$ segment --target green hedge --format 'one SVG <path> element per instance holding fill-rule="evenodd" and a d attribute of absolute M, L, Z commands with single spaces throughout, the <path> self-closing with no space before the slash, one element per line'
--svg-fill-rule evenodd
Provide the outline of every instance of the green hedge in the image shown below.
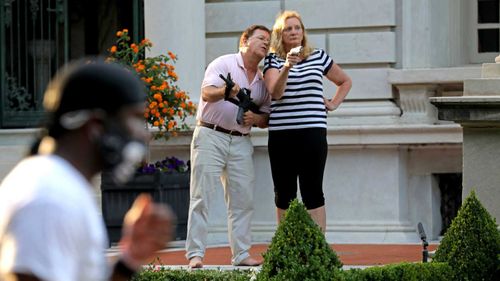
<path fill-rule="evenodd" d="M 169 280 L 182 281 L 186 280 L 203 281 L 215 280 L 228 281 L 305 281 L 309 280 L 313 281 L 390 281 L 394 280 L 413 281 L 474 280 L 500 280 L 500 234 L 497 229 L 495 221 L 481 204 L 473 192 L 465 201 L 444 237 L 432 263 L 403 263 L 363 269 L 341 270 L 341 264 L 335 252 L 330 248 L 318 226 L 312 221 L 303 204 L 295 200 L 286 213 L 284 221 L 279 226 L 268 250 L 264 255 L 265 261 L 259 274 L 251 270 L 241 271 L 194 270 L 196 271 L 162 269 L 158 270 L 153 267 L 140 273 L 133 281 L 165 281 Z"/>
<path fill-rule="evenodd" d="M 372 267 L 361 270 L 362 269 L 357 269 L 342 271 L 339 277 L 331 280 L 346 281 L 398 281 L 402 280 L 409 281 L 447 281 L 452 280 L 453 273 L 451 267 L 445 263 L 399 263 L 401 264 L 396 264 L 377 267 Z"/>
<path fill-rule="evenodd" d="M 235 270 L 231 271 L 213 270 L 192 270 L 192 271 L 180 269 L 176 270 L 171 270 L 163 268 L 158 269 L 150 268 L 141 272 L 132 279 L 132 281 L 207 281 L 211 280 L 216 281 L 250 281 L 255 272 L 248 270 Z"/>
<path fill-rule="evenodd" d="M 397 264 L 361 269 L 341 270 L 335 269 L 331 270 L 327 280 L 338 281 L 445 281 L 452 280 L 452 268 L 445 263 L 402 263 Z M 255 272 L 249 270 L 243 271 L 239 270 L 231 271 L 205 270 L 196 270 L 190 271 L 181 269 L 175 270 L 161 269 L 157 270 L 149 269 L 140 273 L 133 281 L 212 281 L 250 281 L 252 280 L 261 281 L 261 278 L 255 279 Z M 298 278 L 276 279 L 285 281 L 302 280 Z"/>

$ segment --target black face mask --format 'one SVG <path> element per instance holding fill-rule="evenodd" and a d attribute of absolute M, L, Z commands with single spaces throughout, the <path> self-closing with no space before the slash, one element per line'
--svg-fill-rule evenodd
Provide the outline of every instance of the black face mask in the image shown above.
<path fill-rule="evenodd" d="M 107 172 L 111 172 L 113 180 L 118 184 L 124 184 L 132 177 L 137 167 L 145 155 L 146 151 L 146 147 L 144 143 L 138 140 L 132 138 L 126 133 L 126 129 L 121 125 L 114 122 L 107 122 L 105 125 L 105 132 L 98 140 L 99 149 L 104 167 L 103 170 Z"/>

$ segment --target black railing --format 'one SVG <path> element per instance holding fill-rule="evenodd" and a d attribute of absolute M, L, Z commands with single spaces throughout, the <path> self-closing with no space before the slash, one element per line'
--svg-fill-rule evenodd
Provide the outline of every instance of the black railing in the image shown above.
<path fill-rule="evenodd" d="M 48 82 L 58 68 L 68 60 L 67 0 L 0 0 L 0 39 L 2 52 L 0 57 L 1 117 L 1 128 L 18 128 L 35 126 L 39 124 L 43 111 L 43 94 Z"/>

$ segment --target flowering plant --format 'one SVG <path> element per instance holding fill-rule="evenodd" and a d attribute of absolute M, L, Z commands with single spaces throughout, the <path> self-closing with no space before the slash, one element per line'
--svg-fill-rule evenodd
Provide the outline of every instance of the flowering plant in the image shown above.
<path fill-rule="evenodd" d="M 147 88 L 147 105 L 144 113 L 144 117 L 149 126 L 159 130 L 154 135 L 156 139 L 163 138 L 167 139 L 171 136 L 176 136 L 178 131 L 190 128 L 185 122 L 185 118 L 190 115 L 194 115 L 196 110 L 195 105 L 189 100 L 189 96 L 175 84 L 178 78 L 173 65 L 177 59 L 176 55 L 169 51 L 168 56 L 162 55 L 151 57 L 145 57 L 145 51 L 151 48 L 152 44 L 148 39 L 144 39 L 139 43 L 130 43 L 130 37 L 126 28 L 116 33 L 117 41 L 109 50 L 109 56 L 107 60 L 120 63 L 134 69 L 145 84 Z"/>
<path fill-rule="evenodd" d="M 185 172 L 189 170 L 189 166 L 183 161 L 175 157 L 166 157 L 164 160 L 158 161 L 154 164 L 146 163 L 139 167 L 138 172 L 144 174 L 153 174 L 157 172 Z"/>

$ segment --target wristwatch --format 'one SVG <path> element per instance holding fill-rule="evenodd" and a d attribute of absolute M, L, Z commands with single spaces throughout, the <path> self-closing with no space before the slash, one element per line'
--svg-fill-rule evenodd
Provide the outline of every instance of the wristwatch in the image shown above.
<path fill-rule="evenodd" d="M 114 271 L 119 274 L 119 275 L 128 279 L 132 278 L 136 273 L 136 271 L 132 269 L 125 264 L 123 260 L 119 259 L 115 264 Z"/>

